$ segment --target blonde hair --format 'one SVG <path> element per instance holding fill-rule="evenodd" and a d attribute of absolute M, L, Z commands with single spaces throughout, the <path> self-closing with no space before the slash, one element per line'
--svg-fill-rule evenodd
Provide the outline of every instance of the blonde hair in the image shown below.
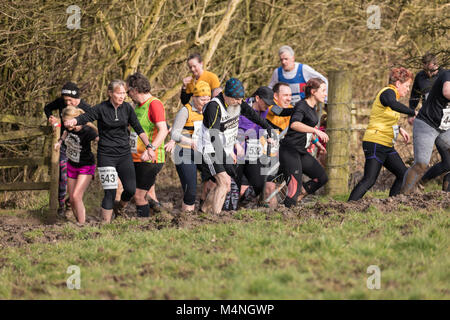
<path fill-rule="evenodd" d="M 70 106 L 68 106 L 62 110 L 62 118 L 69 118 L 71 119 L 76 117 L 80 115 L 85 113 L 84 110 L 81 109 L 76 107 Z M 89 122 L 85 124 L 92 128 L 98 133 L 98 129 L 97 128 L 93 123 Z"/>

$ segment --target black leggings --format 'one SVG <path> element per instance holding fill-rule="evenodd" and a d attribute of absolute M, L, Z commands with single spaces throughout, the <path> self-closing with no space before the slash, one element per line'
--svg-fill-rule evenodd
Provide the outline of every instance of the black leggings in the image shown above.
<path fill-rule="evenodd" d="M 175 149 L 176 154 L 179 156 L 180 162 L 179 164 L 176 164 L 176 169 L 180 180 L 184 195 L 183 198 L 183 202 L 187 205 L 193 205 L 196 199 L 197 185 L 197 170 L 202 168 L 195 163 L 195 154 L 193 150 L 189 149 L 183 148 L 176 146 Z"/>
<path fill-rule="evenodd" d="M 239 187 L 244 184 L 244 180 L 246 182 L 254 188 L 256 195 L 259 195 L 263 191 L 264 185 L 264 176 L 262 173 L 263 165 L 260 163 L 254 163 L 250 164 L 246 162 L 245 164 L 238 164 L 236 170 L 236 175 L 237 177 L 236 182 Z"/>
<path fill-rule="evenodd" d="M 296 150 L 285 146 L 281 146 L 279 154 L 280 156 L 280 166 L 288 186 L 288 194 L 285 199 L 284 203 L 286 207 L 290 207 L 296 204 L 298 196 L 301 194 L 302 186 L 302 175 L 305 174 L 312 179 L 304 184 L 304 188 L 309 195 L 313 193 L 328 182 L 328 178 L 324 169 L 317 160 L 308 153 L 304 154 L 300 153 Z"/>
<path fill-rule="evenodd" d="M 375 183 L 382 167 L 383 166 L 396 176 L 396 178 L 390 190 L 389 196 L 399 195 L 404 175 L 407 172 L 407 168 L 398 154 L 393 147 L 387 147 L 379 144 L 363 141 L 363 147 L 366 158 L 364 170 L 364 175 L 361 181 L 356 186 L 351 193 L 348 201 L 361 199 L 364 195 Z"/>
<path fill-rule="evenodd" d="M 440 146 L 436 145 L 436 147 L 441 157 L 441 162 L 438 163 L 433 166 L 426 172 L 422 178 L 423 181 L 427 181 L 435 178 L 446 172 L 450 171 L 450 151 L 447 149 L 445 149 Z M 450 191 L 450 177 L 450 173 L 447 173 L 444 178 L 444 186 L 447 188 L 443 190 L 445 191 Z"/>
<path fill-rule="evenodd" d="M 136 191 L 136 183 L 135 168 L 132 160 L 131 153 L 120 157 L 112 157 L 98 154 L 98 167 L 115 167 L 118 175 L 122 183 L 124 191 L 121 195 L 121 200 L 127 202 L 131 200 L 134 195 Z M 109 210 L 113 209 L 117 189 L 110 189 L 108 190 L 104 190 L 104 197 L 102 201 L 102 209 Z"/>

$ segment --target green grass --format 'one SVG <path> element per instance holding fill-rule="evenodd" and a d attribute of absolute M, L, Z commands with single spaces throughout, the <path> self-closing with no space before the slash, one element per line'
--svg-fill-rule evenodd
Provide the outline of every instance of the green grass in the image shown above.
<path fill-rule="evenodd" d="M 68 224 L 62 231 L 73 240 L 47 244 L 31 244 L 20 248 L 10 247 L 3 250 L 0 260 L 0 298 L 49 299 L 241 299 L 449 299 L 450 267 L 449 244 L 449 212 L 434 210 L 418 212 L 406 207 L 396 213 L 383 213 L 374 208 L 364 213 L 350 212 L 340 215 L 284 221 L 281 214 L 266 215 L 255 210 L 243 210 L 236 213 L 237 222 L 226 224 L 204 225 L 191 229 L 164 228 L 160 230 L 136 231 L 136 226 L 144 222 L 121 220 L 107 226 L 78 228 Z M 67 268 L 72 265 L 80 266 L 81 273 L 81 290 L 69 290 L 66 285 Z M 369 290 L 366 285 L 369 265 L 377 265 L 381 270 L 381 290 Z M 28 233 L 28 237 L 39 237 L 43 232 L 39 228 Z M 244 222 L 246 216 L 252 218 L 252 222 Z"/>

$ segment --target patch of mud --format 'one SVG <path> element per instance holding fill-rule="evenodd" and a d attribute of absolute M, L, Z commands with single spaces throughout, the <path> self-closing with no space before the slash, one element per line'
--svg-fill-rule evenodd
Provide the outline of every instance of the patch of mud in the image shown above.
<path fill-rule="evenodd" d="M 330 216 L 338 216 L 344 221 L 345 214 L 351 211 L 368 212 L 371 208 L 375 208 L 382 212 L 394 214 L 411 208 L 417 211 L 438 210 L 450 210 L 450 192 L 435 191 L 426 194 L 400 195 L 396 197 L 381 199 L 366 197 L 356 202 L 342 202 L 331 199 L 326 203 L 316 202 L 314 197 L 306 198 L 304 202 L 293 208 L 288 209 L 281 205 L 277 210 L 259 207 L 252 203 L 248 204 L 247 209 L 256 209 L 264 215 L 267 220 L 280 217 L 287 222 L 298 223 L 307 219 L 326 219 Z M 126 220 L 139 220 L 139 224 L 131 224 L 119 232 L 135 231 L 154 231 L 166 228 L 194 228 L 202 225 L 237 222 L 252 222 L 254 218 L 240 211 L 223 211 L 217 215 L 207 214 L 199 212 L 180 212 L 181 191 L 179 188 L 172 187 L 162 190 L 158 190 L 159 200 L 163 205 L 162 211 L 158 213 L 152 212 L 151 218 L 140 218 L 136 216 L 136 209 L 133 203 L 125 209 L 126 217 L 119 217 L 114 223 L 120 223 Z M 53 243 L 74 238 L 74 233 L 67 231 L 67 224 L 75 229 L 82 228 L 76 225 L 72 214 L 68 213 L 68 220 L 56 219 L 51 224 L 30 214 L 17 216 L 5 215 L 0 215 L 0 249 L 9 246 L 23 246 L 32 243 Z M 102 228 L 99 209 L 88 213 L 86 226 Z M 89 233 L 89 238 L 100 236 L 99 232 Z M 408 234 L 409 230 L 405 228 L 404 233 Z"/>

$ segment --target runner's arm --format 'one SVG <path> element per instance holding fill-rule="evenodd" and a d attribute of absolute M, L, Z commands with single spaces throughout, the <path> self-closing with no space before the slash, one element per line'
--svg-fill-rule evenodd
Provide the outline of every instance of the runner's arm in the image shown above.
<path fill-rule="evenodd" d="M 409 100 L 409 108 L 413 110 L 415 110 L 416 109 L 421 98 L 421 94 L 420 89 L 418 83 L 418 76 L 416 75 L 411 91 L 410 99 Z"/>
<path fill-rule="evenodd" d="M 96 106 L 91 108 L 86 112 L 75 118 L 77 122 L 77 125 L 83 125 L 87 123 L 88 122 L 93 122 L 99 119 L 99 111 L 100 105 L 98 105 Z"/>
<path fill-rule="evenodd" d="M 219 105 L 215 101 L 211 101 L 213 102 L 208 103 L 206 107 L 204 108 L 203 117 L 203 124 L 206 128 L 211 129 L 215 129 L 219 130 L 220 129 L 220 125 L 221 113 Z"/>
<path fill-rule="evenodd" d="M 209 134 L 210 140 L 214 148 L 216 148 L 218 143 L 220 144 L 220 138 L 218 142 L 216 142 L 215 141 L 217 134 L 213 134 L 218 133 L 220 130 L 220 126 L 221 112 L 220 107 L 217 102 L 213 101 L 207 104 L 204 108 L 203 117 L 203 124 L 205 127 L 209 129 Z M 211 135 L 211 130 L 212 128 L 215 132 Z"/>
<path fill-rule="evenodd" d="M 267 130 L 268 132 L 269 137 L 270 137 L 272 133 L 271 132 L 272 128 L 268 122 L 264 119 L 259 116 L 253 108 L 244 101 L 241 104 L 241 115 L 245 116 L 248 119 L 258 125 Z"/>
<path fill-rule="evenodd" d="M 284 117 L 288 116 L 292 116 L 293 112 L 294 112 L 294 108 L 283 108 L 283 109 L 279 115 L 279 116 Z"/>
<path fill-rule="evenodd" d="M 168 131 L 167 126 L 165 121 L 163 121 L 155 123 L 156 129 L 157 127 L 158 132 L 155 138 L 153 139 L 152 144 L 154 147 L 158 148 L 165 139 L 168 133 Z"/>
<path fill-rule="evenodd" d="M 59 107 L 61 103 L 61 99 L 63 99 L 64 98 L 59 98 L 55 100 L 46 105 L 45 104 L 44 110 L 45 116 L 46 114 L 47 119 L 52 115 L 52 111 L 55 110 L 59 109 Z"/>
<path fill-rule="evenodd" d="M 277 68 L 273 71 L 272 76 L 270 82 L 268 86 L 268 87 L 272 89 L 274 85 L 278 82 L 278 75 Z"/>
<path fill-rule="evenodd" d="M 176 115 L 172 128 L 171 133 L 171 139 L 175 141 L 175 142 L 179 142 L 181 141 L 183 136 L 182 133 L 183 128 L 188 118 L 188 111 L 186 107 L 182 107 Z"/>
<path fill-rule="evenodd" d="M 186 93 L 186 89 L 182 89 L 181 92 L 180 98 L 181 102 L 183 105 L 187 104 L 190 100 L 192 96 L 192 94 L 190 94 Z"/>
<path fill-rule="evenodd" d="M 414 110 L 409 108 L 401 103 L 396 99 L 396 95 L 393 89 L 386 89 L 380 96 L 380 101 L 383 106 L 388 107 L 395 111 L 412 116 L 415 116 L 415 112 Z"/>
<path fill-rule="evenodd" d="M 445 81 L 443 87 L 443 94 L 445 98 L 450 100 L 450 81 Z"/>

